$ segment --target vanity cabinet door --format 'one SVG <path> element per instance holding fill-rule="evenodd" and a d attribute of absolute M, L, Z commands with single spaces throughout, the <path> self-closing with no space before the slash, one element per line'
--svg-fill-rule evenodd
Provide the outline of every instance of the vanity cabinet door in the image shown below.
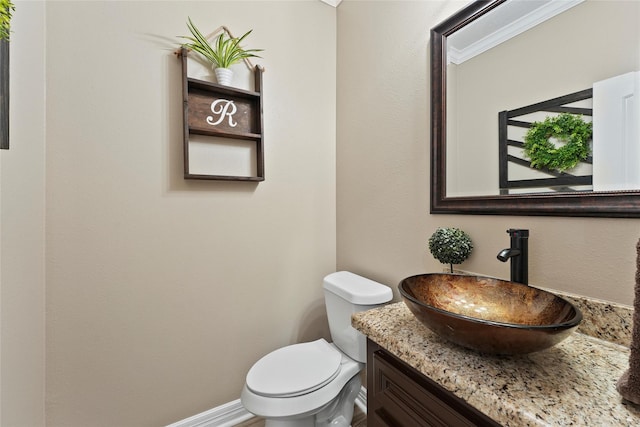
<path fill-rule="evenodd" d="M 367 426 L 372 427 L 382 426 L 401 427 L 431 426 L 438 427 L 494 426 L 500 425 L 397 358 L 372 341 L 368 339 L 367 384 Z"/>

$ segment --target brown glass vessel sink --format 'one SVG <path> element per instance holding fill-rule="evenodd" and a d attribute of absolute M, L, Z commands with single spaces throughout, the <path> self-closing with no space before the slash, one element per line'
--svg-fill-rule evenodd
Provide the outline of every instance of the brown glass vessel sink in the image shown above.
<path fill-rule="evenodd" d="M 440 336 L 459 345 L 484 353 L 497 354 L 525 354 L 546 349 L 562 341 L 574 331 L 582 320 L 582 313 L 570 302 L 551 293 L 522 284 L 488 277 L 451 274 L 423 274 L 406 278 L 399 283 L 399 290 L 410 311 L 428 328 Z"/>

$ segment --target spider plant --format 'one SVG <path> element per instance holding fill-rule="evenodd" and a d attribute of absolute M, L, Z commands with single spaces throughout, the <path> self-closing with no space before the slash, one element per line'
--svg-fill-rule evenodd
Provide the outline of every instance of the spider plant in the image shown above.
<path fill-rule="evenodd" d="M 254 53 L 259 52 L 263 49 L 243 49 L 239 44 L 253 31 L 250 30 L 239 38 L 229 37 L 223 32 L 216 40 L 214 44 L 210 44 L 208 40 L 203 35 L 189 17 L 187 25 L 192 36 L 180 36 L 190 41 L 182 45 L 200 54 L 218 68 L 228 68 L 232 65 L 246 58 L 253 57 L 260 57 Z"/>
<path fill-rule="evenodd" d="M 11 0 L 0 0 L 0 40 L 9 40 L 10 36 L 10 23 L 13 11 L 15 11 L 15 7 Z"/>

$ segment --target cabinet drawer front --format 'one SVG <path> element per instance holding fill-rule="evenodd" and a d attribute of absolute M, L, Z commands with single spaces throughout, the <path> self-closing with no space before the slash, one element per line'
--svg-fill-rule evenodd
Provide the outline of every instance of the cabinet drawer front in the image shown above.
<path fill-rule="evenodd" d="M 500 425 L 439 385 L 400 360 L 370 340 L 368 346 L 368 426 L 413 427 L 419 426 L 440 427 L 474 427 L 478 426 L 499 427 Z"/>
<path fill-rule="evenodd" d="M 408 378 L 385 358 L 386 354 L 382 352 L 375 352 L 374 357 L 374 367 L 377 377 L 374 386 L 376 397 L 380 398 L 382 409 L 374 410 L 387 425 L 400 426 L 431 426 L 436 427 L 465 426 L 474 427 L 476 424 L 468 420 L 431 392 L 419 386 Z"/>

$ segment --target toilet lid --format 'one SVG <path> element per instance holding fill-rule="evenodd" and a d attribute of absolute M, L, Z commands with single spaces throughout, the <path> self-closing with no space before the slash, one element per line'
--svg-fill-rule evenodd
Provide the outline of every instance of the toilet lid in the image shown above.
<path fill-rule="evenodd" d="M 247 387 L 256 394 L 272 397 L 290 397 L 312 392 L 324 386 L 336 377 L 340 369 L 340 364 L 342 357 L 341 353 L 323 339 L 311 342 L 291 345 L 274 351 L 261 358 L 248 372 L 246 380 Z"/>

